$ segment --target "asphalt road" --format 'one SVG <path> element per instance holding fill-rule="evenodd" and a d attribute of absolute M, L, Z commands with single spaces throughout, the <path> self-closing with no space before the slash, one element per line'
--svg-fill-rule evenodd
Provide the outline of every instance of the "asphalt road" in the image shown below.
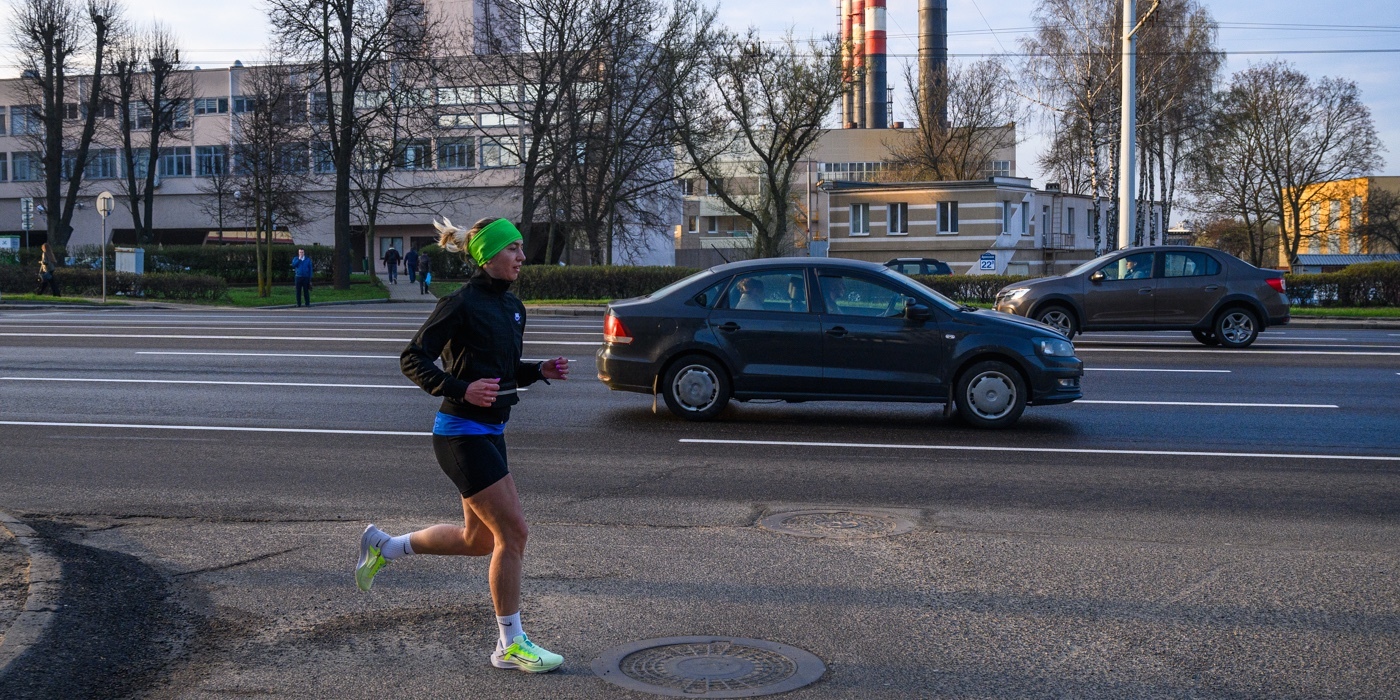
<path fill-rule="evenodd" d="M 791 698 L 1012 697 L 1393 697 L 1400 684 L 1400 413 L 1400 332 L 1282 328 L 1244 352 L 1204 348 L 1182 333 L 1090 334 L 1075 339 L 1086 369 L 1084 402 L 1030 409 L 1012 431 L 973 431 L 928 404 L 735 404 L 714 424 L 686 424 L 640 394 L 611 393 L 592 376 L 601 323 L 596 317 L 531 317 L 525 355 L 573 359 L 573 381 L 529 387 L 509 426 L 511 463 L 532 528 L 526 567 L 524 625 L 539 642 L 569 658 L 561 672 L 540 677 L 494 670 L 485 663 L 494 635 L 483 561 L 416 557 L 394 562 L 364 596 L 350 576 L 360 529 L 370 520 L 393 533 L 461 518 L 454 490 L 433 462 L 428 436 L 436 402 L 403 379 L 395 359 L 429 307 L 376 305 L 276 311 L 22 310 L 0 312 L 0 507 L 51 537 L 65 569 L 65 605 L 44 643 L 5 678 L 6 696 L 295 697 L 642 697 L 597 680 L 588 664 L 613 647 L 648 638 L 709 634 L 765 639 L 809 650 L 828 666 L 821 679 Z M 804 507 L 846 508 L 904 516 L 916 525 L 909 533 L 869 540 L 797 538 L 757 527 L 764 515 Z"/>

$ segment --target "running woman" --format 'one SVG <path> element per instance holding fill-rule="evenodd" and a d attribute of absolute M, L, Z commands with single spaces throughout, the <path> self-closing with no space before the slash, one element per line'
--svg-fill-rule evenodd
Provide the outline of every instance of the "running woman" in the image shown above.
<path fill-rule="evenodd" d="M 438 225 L 441 247 L 474 261 L 477 269 L 459 291 L 444 297 L 401 355 L 401 371 L 429 394 L 443 398 L 433 429 L 433 447 L 440 466 L 461 493 L 465 526 L 441 524 L 394 537 L 369 524 L 362 535 L 355 582 L 362 591 L 369 591 L 376 573 L 390 561 L 411 554 L 490 556 L 489 581 L 500 636 L 491 660 L 493 667 L 538 673 L 552 671 L 563 663 L 563 657 L 534 644 L 521 627 L 520 608 L 521 572 L 527 529 L 515 485 L 508 471 L 504 430 L 519 389 L 540 380 L 566 380 L 570 369 L 564 357 L 533 363 L 521 363 L 526 308 L 508 289 L 517 278 L 524 259 L 521 233 L 509 220 L 484 218 L 467 231 L 456 228 L 446 219 Z M 441 357 L 443 370 L 434 364 Z"/>

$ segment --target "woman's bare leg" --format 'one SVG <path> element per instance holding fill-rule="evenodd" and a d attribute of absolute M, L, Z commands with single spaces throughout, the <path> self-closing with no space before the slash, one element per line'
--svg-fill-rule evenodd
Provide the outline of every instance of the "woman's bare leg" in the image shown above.
<path fill-rule="evenodd" d="M 507 475 L 491 486 L 467 499 L 471 511 L 489 530 L 494 542 L 489 578 L 494 607 L 498 616 L 512 615 L 520 611 L 520 586 L 523 557 L 528 531 L 518 499 L 518 495 L 512 476 Z"/>

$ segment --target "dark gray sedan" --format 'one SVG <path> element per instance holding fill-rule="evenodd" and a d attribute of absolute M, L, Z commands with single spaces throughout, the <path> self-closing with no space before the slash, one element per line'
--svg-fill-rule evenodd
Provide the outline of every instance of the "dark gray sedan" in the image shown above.
<path fill-rule="evenodd" d="M 997 293 L 996 310 L 1028 317 L 1059 329 L 1068 338 L 1082 331 L 1125 330 L 1188 330 L 1203 344 L 1237 348 L 1249 347 L 1266 327 L 1289 323 L 1290 313 L 1282 272 L 1261 269 L 1219 250 L 1184 246 L 1155 246 L 1116 251 L 1081 265 L 1062 276 L 1035 279 L 1010 285 Z"/>
<path fill-rule="evenodd" d="M 1027 405 L 1066 403 L 1081 397 L 1082 364 L 1069 341 L 1049 326 L 1010 315 L 961 305 L 903 275 L 871 262 L 822 258 L 783 258 L 733 263 L 706 270 L 643 298 L 614 302 L 605 316 L 605 344 L 597 353 L 598 376 L 610 389 L 660 395 L 674 414 L 690 420 L 707 420 L 719 414 L 730 400 L 780 399 L 793 403 L 820 400 L 901 401 L 951 404 L 974 427 L 1001 428 L 1015 423 Z"/>

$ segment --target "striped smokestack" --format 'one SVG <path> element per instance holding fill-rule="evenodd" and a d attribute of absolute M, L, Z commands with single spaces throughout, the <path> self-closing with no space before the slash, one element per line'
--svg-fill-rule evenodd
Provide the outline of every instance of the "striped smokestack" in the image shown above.
<path fill-rule="evenodd" d="M 840 15 L 840 32 L 842 56 L 842 76 L 843 86 L 841 100 L 841 120 L 842 128 L 849 128 L 854 120 L 852 56 L 852 0 L 841 0 Z"/>
<path fill-rule="evenodd" d="M 946 92 L 944 84 L 947 66 L 947 0 L 919 0 L 919 47 L 918 60 L 920 91 L 919 101 L 922 109 L 927 111 L 942 124 L 947 125 L 948 121 Z M 920 120 L 927 118 L 924 114 L 919 114 Z"/>
<path fill-rule="evenodd" d="M 865 56 L 866 74 L 864 99 L 866 104 L 866 128 L 884 129 L 888 127 L 887 113 L 886 36 L 886 0 L 865 0 Z"/>
<path fill-rule="evenodd" d="M 865 50 L 865 5 L 867 0 L 852 0 L 852 40 L 853 56 L 852 63 L 854 79 L 852 93 L 852 101 L 854 109 L 853 120 L 858 128 L 865 128 L 867 115 L 865 95 L 866 73 Z"/>

